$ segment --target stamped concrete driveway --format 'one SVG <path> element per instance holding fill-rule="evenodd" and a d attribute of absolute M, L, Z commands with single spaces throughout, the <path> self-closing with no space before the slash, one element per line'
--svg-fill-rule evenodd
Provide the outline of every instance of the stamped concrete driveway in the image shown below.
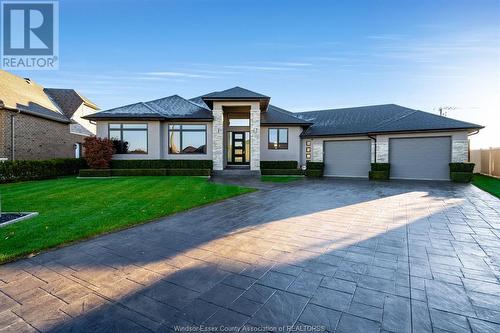
<path fill-rule="evenodd" d="M 500 332 L 500 200 L 469 185 L 391 182 L 387 183 L 371 183 L 366 181 L 304 180 L 292 184 L 267 187 L 260 191 L 170 217 L 157 222 L 98 238 L 0 267 L 0 331 L 77 331 L 128 332 L 151 331 L 252 329 L 274 330 L 293 327 L 303 331 L 358 332 Z"/>

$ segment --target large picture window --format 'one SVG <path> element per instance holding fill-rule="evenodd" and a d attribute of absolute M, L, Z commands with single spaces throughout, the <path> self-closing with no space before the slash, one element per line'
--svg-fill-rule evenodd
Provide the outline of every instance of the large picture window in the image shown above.
<path fill-rule="evenodd" d="M 113 142 L 116 154 L 148 154 L 148 124 L 109 124 L 108 132 L 108 136 Z"/>
<path fill-rule="evenodd" d="M 206 125 L 192 125 L 169 125 L 168 135 L 169 145 L 169 154 L 206 154 L 206 144 L 207 140 L 206 129 Z"/>
<path fill-rule="evenodd" d="M 268 131 L 268 149 L 288 149 L 288 129 L 286 128 L 270 128 Z"/>

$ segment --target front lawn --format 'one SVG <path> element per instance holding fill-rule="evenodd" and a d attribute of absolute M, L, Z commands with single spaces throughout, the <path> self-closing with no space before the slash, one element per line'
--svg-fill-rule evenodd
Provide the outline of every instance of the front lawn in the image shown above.
<path fill-rule="evenodd" d="M 490 193 L 498 198 L 500 198 L 500 179 L 479 174 L 475 174 L 472 180 L 472 184 L 485 191 Z"/>
<path fill-rule="evenodd" d="M 304 177 L 296 176 L 261 176 L 261 181 L 266 182 L 283 183 L 304 179 Z"/>
<path fill-rule="evenodd" d="M 57 179 L 0 185 L 3 211 L 38 211 L 39 216 L 0 229 L 0 262 L 8 261 L 18 257 L 66 243 L 86 238 L 152 220 L 191 208 L 253 191 L 249 188 L 211 183 L 207 179 L 195 177 L 130 177 L 103 179 L 80 179 L 69 177 Z"/>

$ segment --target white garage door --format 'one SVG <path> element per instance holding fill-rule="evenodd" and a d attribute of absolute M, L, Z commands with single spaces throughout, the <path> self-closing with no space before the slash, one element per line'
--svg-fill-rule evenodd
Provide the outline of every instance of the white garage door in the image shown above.
<path fill-rule="evenodd" d="M 325 176 L 348 177 L 360 177 L 367 178 L 370 168 L 371 140 L 351 140 L 349 141 L 328 141 L 324 143 L 324 156 L 325 168 L 324 172 Z"/>
<path fill-rule="evenodd" d="M 389 156 L 391 172 L 391 178 L 398 179 L 442 180 L 449 180 L 449 164 L 451 161 L 451 137 L 430 137 L 428 138 L 398 138 L 389 140 Z"/>

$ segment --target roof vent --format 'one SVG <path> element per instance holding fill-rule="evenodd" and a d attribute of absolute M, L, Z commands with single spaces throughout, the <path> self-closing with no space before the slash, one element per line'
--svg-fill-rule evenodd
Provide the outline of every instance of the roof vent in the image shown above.
<path fill-rule="evenodd" d="M 24 81 L 25 79 L 26 83 L 31 84 L 32 83 L 30 78 L 26 78 L 25 76 Z"/>

